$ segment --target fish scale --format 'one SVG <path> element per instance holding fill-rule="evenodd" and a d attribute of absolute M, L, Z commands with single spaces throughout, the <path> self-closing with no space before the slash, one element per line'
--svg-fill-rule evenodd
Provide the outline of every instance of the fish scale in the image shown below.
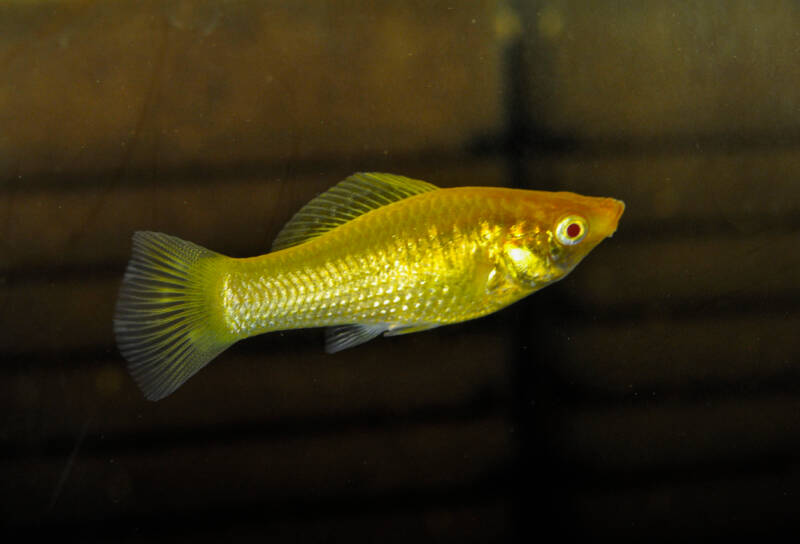
<path fill-rule="evenodd" d="M 450 289 L 455 276 L 468 276 L 471 254 L 477 246 L 477 236 L 473 234 L 466 243 L 459 243 L 462 235 L 452 230 L 436 229 L 436 236 L 429 236 L 429 228 L 420 235 L 402 238 L 387 228 L 390 222 L 401 229 L 404 222 L 426 217 L 408 217 L 418 211 L 416 206 L 404 206 L 385 216 L 369 216 L 339 237 L 313 240 L 286 256 L 276 253 L 240 262 L 229 272 L 231 279 L 227 287 L 242 304 L 228 311 L 234 323 L 249 322 L 246 328 L 232 327 L 231 333 L 250 335 L 293 327 L 328 326 L 356 321 L 374 323 L 388 321 L 419 323 L 438 319 L 463 320 L 462 313 L 454 311 L 460 305 L 468 313 L 474 313 L 467 300 L 459 304 L 460 289 Z M 277 282 L 267 280 L 270 268 L 283 270 Z M 364 249 L 356 255 L 351 254 L 353 247 L 359 241 Z M 325 272 L 330 276 L 330 285 L 320 280 Z M 317 308 L 320 304 L 330 309 L 321 315 Z M 395 251 L 398 245 L 404 245 L 410 249 L 404 252 Z M 338 294 L 343 290 L 351 295 L 343 297 Z M 396 270 L 408 270 L 406 274 L 398 275 Z M 461 261 L 468 266 L 453 266 Z"/>
<path fill-rule="evenodd" d="M 381 334 L 404 334 L 468 320 L 494 312 L 566 276 L 592 248 L 614 232 L 625 205 L 615 199 L 489 187 L 462 187 L 443 189 L 398 175 L 358 173 L 313 199 L 292 218 L 277 237 L 271 254 L 236 260 L 166 234 L 141 232 L 134 234 L 134 249 L 120 294 L 114 322 L 119 349 L 128 360 L 131 373 L 149 399 L 164 398 L 233 342 L 270 331 L 327 326 L 326 350 L 333 352 L 357 345 Z"/>

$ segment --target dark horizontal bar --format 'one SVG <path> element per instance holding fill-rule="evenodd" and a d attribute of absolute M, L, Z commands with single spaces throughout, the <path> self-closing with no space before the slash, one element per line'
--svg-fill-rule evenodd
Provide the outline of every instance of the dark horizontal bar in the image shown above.
<path fill-rule="evenodd" d="M 125 537 L 176 536 L 226 529 L 241 524 L 265 524 L 277 521 L 301 522 L 315 520 L 335 519 L 349 516 L 369 519 L 391 514 L 408 514 L 423 513 L 433 509 L 475 507 L 493 504 L 509 494 L 509 477 L 501 472 L 466 484 L 410 489 L 366 495 L 341 494 L 330 498 L 314 498 L 312 494 L 304 498 L 282 498 L 278 500 L 268 496 L 261 500 L 230 504 L 214 504 L 188 512 L 152 512 L 148 515 L 109 517 L 99 520 L 49 523 L 46 518 L 34 524 L 15 525 L 11 519 L 6 522 L 6 534 L 23 536 L 67 535 L 76 541 L 85 542 L 96 538 L 100 541 L 117 541 Z"/>
<path fill-rule="evenodd" d="M 514 132 L 511 142 L 498 139 L 488 139 L 482 147 L 479 143 L 476 148 L 486 153 L 492 152 L 501 154 L 513 146 L 520 150 L 523 157 L 537 158 L 551 156 L 574 155 L 589 156 L 625 156 L 630 155 L 663 156 L 710 152 L 735 153 L 746 151 L 800 148 L 800 127 L 781 131 L 725 132 L 689 132 L 638 137 L 626 135 L 587 138 L 566 133 L 562 134 L 536 129 L 534 123 L 521 131 Z"/>
<path fill-rule="evenodd" d="M 87 435 L 81 440 L 80 454 L 82 458 L 98 456 L 104 457 L 133 452 L 147 452 L 202 447 L 210 443 L 275 442 L 301 437 L 336 435 L 354 431 L 385 430 L 390 429 L 401 430 L 429 424 L 457 424 L 506 413 L 508 409 L 508 400 L 486 394 L 458 406 L 446 405 L 430 405 L 402 415 L 383 413 L 379 411 L 342 416 L 309 418 L 285 418 L 277 420 L 243 421 L 222 426 L 172 427 L 162 430 L 112 434 L 105 432 L 93 435 L 90 420 Z M 0 459 L 61 458 L 69 455 L 75 446 L 76 437 L 72 434 L 52 438 L 45 443 L 24 447 L 11 440 L 0 440 Z"/>
<path fill-rule="evenodd" d="M 523 130 L 512 130 L 508 134 L 496 133 L 477 135 L 462 149 L 430 149 L 419 152 L 392 154 L 374 154 L 321 157 L 317 159 L 290 159 L 278 161 L 240 161 L 233 163 L 211 164 L 200 161 L 179 167 L 148 165 L 137 167 L 123 165 L 112 171 L 71 171 L 20 177 L 14 171 L 0 174 L 0 193 L 27 192 L 55 189 L 62 191 L 82 191 L 100 188 L 155 185 L 191 185 L 213 183 L 222 178 L 259 178 L 276 181 L 303 175 L 330 176 L 333 171 L 343 177 L 355 171 L 377 170 L 399 172 L 427 167 L 443 168 L 448 165 L 463 164 L 465 157 L 507 159 L 542 158 L 572 154 L 584 156 L 659 155 L 712 152 L 737 152 L 764 149 L 800 148 L 800 128 L 778 132 L 726 133 L 690 133 L 638 138 L 624 137 L 586 138 L 537 130 L 534 125 Z"/>
<path fill-rule="evenodd" d="M 611 469 L 607 468 L 599 469 L 583 466 L 571 460 L 563 460 L 563 466 L 554 468 L 572 474 L 564 479 L 562 483 L 565 489 L 579 492 L 588 488 L 599 494 L 608 493 L 622 493 L 639 490 L 647 490 L 661 485 L 677 486 L 698 483 L 719 483 L 733 479 L 760 478 L 793 472 L 797 464 L 797 452 L 788 452 L 774 451 L 769 453 L 740 457 L 736 459 L 718 459 L 706 461 L 688 460 L 684 463 L 674 463 L 668 466 L 658 466 L 641 469 Z"/>
<path fill-rule="evenodd" d="M 635 303 L 597 306 L 572 298 L 568 290 L 563 291 L 564 300 L 560 306 L 554 306 L 552 315 L 553 319 L 560 319 L 567 323 L 591 321 L 593 323 L 616 323 L 656 317 L 677 321 L 692 318 L 706 318 L 740 316 L 786 316 L 800 313 L 800 287 L 796 290 L 772 294 L 765 296 L 736 294 L 713 296 L 704 298 L 692 297 L 687 298 L 671 297 L 666 300 L 649 300 Z"/>
<path fill-rule="evenodd" d="M 266 183 L 283 183 L 288 179 L 318 175 L 334 182 L 358 171 L 382 171 L 403 173 L 411 169 L 430 168 L 441 169 L 448 166 L 463 165 L 465 157 L 486 158 L 484 154 L 477 154 L 467 149 L 431 149 L 426 151 L 394 154 L 375 154 L 322 157 L 315 159 L 290 159 L 278 161 L 240 161 L 232 163 L 206 163 L 201 160 L 178 167 L 170 167 L 149 165 L 138 167 L 124 166 L 112 171 L 62 171 L 57 173 L 20 176 L 13 172 L 5 172 L 0 175 L 0 195 L 22 192 L 35 192 L 49 190 L 64 192 L 77 192 L 107 190 L 113 188 L 159 186 L 192 186 L 215 183 L 225 178 L 262 179 Z"/>

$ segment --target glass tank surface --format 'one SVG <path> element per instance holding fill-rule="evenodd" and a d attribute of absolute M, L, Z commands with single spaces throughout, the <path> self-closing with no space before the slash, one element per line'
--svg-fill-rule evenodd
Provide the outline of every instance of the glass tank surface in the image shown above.
<path fill-rule="evenodd" d="M 650 2 L 474 0 L 459 2 L 283 2 L 14 0 L 0 6 L 0 395 L 1 482 L 0 525 L 8 538 L 72 536 L 86 542 L 262 541 L 281 542 L 528 542 L 559 537 L 663 541 L 781 535 L 796 528 L 800 497 L 800 191 L 800 55 L 796 46 L 800 7 L 792 2 Z"/>

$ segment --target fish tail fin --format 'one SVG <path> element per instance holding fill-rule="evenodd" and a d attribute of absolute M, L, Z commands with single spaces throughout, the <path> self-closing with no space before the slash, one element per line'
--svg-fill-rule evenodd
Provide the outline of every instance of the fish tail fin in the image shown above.
<path fill-rule="evenodd" d="M 225 331 L 214 287 L 218 282 L 229 258 L 192 243 L 161 233 L 141 231 L 134 233 L 132 255 L 123 280 L 114 316 L 114 330 L 119 350 L 128 362 L 128 369 L 146 397 L 151 400 L 159 400 L 169 395 L 220 353 L 235 342 L 236 338 Z"/>

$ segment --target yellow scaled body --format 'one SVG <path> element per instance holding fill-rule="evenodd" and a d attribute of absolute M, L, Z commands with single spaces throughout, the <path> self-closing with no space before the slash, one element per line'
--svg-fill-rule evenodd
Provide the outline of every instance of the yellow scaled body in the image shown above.
<path fill-rule="evenodd" d="M 359 344 L 381 334 L 401 334 L 472 319 L 495 311 L 567 275 L 594 246 L 614 232 L 625 206 L 620 201 L 569 194 L 480 187 L 441 189 L 424 182 L 386 174 L 356 174 L 310 202 L 286 226 L 276 240 L 272 253 L 248 259 L 232 259 L 170 236 L 156 233 L 135 233 L 134 252 L 125 277 L 115 318 L 115 329 L 121 350 L 130 363 L 130 370 L 149 399 L 166 396 L 228 346 L 240 339 L 270 331 L 328 326 L 327 349 L 332 352 Z"/>

